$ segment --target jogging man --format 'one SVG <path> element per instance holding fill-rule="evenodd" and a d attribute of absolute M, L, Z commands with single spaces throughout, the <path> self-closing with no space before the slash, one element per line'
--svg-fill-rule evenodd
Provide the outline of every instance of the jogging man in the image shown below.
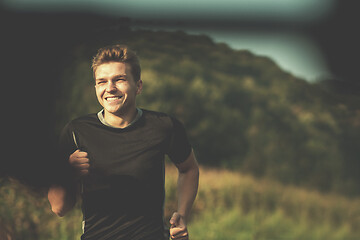
<path fill-rule="evenodd" d="M 125 46 L 119 45 L 100 48 L 92 63 L 96 95 L 99 102 L 103 108 L 100 112 L 78 118 L 68 123 L 63 130 L 60 138 L 59 151 L 60 161 L 68 171 L 64 170 L 66 174 L 59 183 L 49 188 L 48 197 L 53 212 L 59 216 L 63 216 L 74 207 L 79 191 L 82 198 L 82 209 L 84 218 L 82 239 L 90 240 L 115 239 L 138 240 L 164 240 L 163 206 L 164 202 L 164 158 L 167 154 L 178 170 L 178 209 L 173 214 L 170 220 L 170 238 L 175 239 L 188 239 L 187 220 L 192 205 L 197 193 L 199 173 L 198 165 L 182 124 L 178 120 L 163 113 L 155 112 L 137 108 L 136 103 L 136 96 L 142 92 L 142 81 L 140 77 L 140 66 L 139 61 L 135 53 Z"/>

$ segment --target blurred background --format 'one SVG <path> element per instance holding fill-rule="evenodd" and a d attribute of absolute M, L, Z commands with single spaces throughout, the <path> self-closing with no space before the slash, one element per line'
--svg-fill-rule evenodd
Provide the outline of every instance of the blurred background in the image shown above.
<path fill-rule="evenodd" d="M 90 62 L 97 49 L 107 44 L 124 43 L 134 49 L 140 57 L 144 90 L 137 100 L 140 107 L 174 115 L 184 123 L 201 167 L 200 188 L 189 226 L 192 239 L 360 239 L 360 151 L 360 84 L 358 74 L 359 39 L 356 26 L 359 18 L 352 1 L 328 0 L 310 1 L 277 0 L 171 1 L 158 0 L 152 1 L 88 1 L 2 0 L 0 4 L 1 31 L 2 81 L 1 105 L 3 113 L 2 135 L 4 139 L 0 169 L 0 239 L 79 239 L 81 232 L 81 218 L 80 205 L 68 216 L 61 219 L 52 215 L 45 196 L 53 175 L 52 161 L 58 136 L 63 126 L 74 117 L 101 110 L 94 93 Z M 176 189 L 175 168 L 167 165 L 165 218 L 176 208 Z"/>

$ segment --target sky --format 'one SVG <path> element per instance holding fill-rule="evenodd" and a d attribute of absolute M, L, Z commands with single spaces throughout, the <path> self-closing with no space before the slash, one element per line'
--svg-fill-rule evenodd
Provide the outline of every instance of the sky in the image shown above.
<path fill-rule="evenodd" d="M 273 60 L 285 71 L 310 82 L 314 82 L 326 78 L 331 78 L 332 74 L 330 71 L 325 58 L 313 40 L 307 36 L 302 34 L 283 32 L 261 32 L 247 31 L 235 32 L 231 30 L 223 29 L 207 29 L 185 28 L 176 28 L 160 26 L 159 27 L 153 26 L 140 26 L 135 29 L 141 29 L 160 30 L 171 31 L 182 30 L 190 34 L 197 35 L 206 35 L 212 38 L 213 41 L 217 43 L 225 43 L 230 47 L 236 50 L 248 50 L 256 55 L 269 57 Z"/>
<path fill-rule="evenodd" d="M 323 17 L 330 11 L 333 5 L 333 0 L 223 0 L 221 1 L 215 0 L 127 0 L 33 0 L 2 0 L 5 5 L 13 8 L 38 9 L 82 9 L 116 15 L 127 15 L 136 18 L 165 18 L 176 19 L 185 17 L 188 18 L 196 18 L 201 19 L 209 17 L 213 19 L 220 19 L 229 18 L 233 19 L 242 18 L 257 18 L 262 17 L 264 18 L 307 21 Z"/>
<path fill-rule="evenodd" d="M 311 82 L 332 76 L 323 55 L 319 49 L 311 39 L 305 35 L 293 33 L 280 33 L 260 32 L 256 33 L 252 32 L 240 32 L 236 33 L 227 31 L 215 31 L 208 34 L 217 42 L 224 42 L 234 49 L 246 49 L 257 55 L 270 57 L 284 70 L 296 76 Z M 204 31 L 205 35 L 208 32 Z"/>
<path fill-rule="evenodd" d="M 252 20 L 293 22 L 299 24 L 311 24 L 324 18 L 331 13 L 335 0 L 224 0 L 220 1 L 204 0 L 121 0 L 3 0 L 3 5 L 11 9 L 18 9 L 32 11 L 57 11 L 61 10 L 72 11 L 86 11 L 104 15 L 130 17 L 136 20 L 144 19 L 179 20 L 179 21 L 188 19 L 204 21 L 211 19 L 211 21 L 232 20 Z M 216 42 L 223 42 L 235 49 L 247 49 L 255 54 L 272 58 L 282 69 L 311 82 L 318 79 L 331 76 L 322 53 L 309 36 L 294 32 L 244 31 L 214 28 L 158 27 L 153 26 L 151 28 L 167 30 L 182 30 L 191 34 L 205 34 L 209 36 Z"/>

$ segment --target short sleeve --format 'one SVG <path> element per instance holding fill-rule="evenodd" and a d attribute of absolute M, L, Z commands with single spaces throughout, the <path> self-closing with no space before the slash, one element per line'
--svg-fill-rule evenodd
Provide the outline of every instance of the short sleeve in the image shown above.
<path fill-rule="evenodd" d="M 60 135 L 57 149 L 55 166 L 53 167 L 56 169 L 56 173 L 53 177 L 55 178 L 54 181 L 60 184 L 68 181 L 70 176 L 72 176 L 73 172 L 68 161 L 69 156 L 76 150 L 76 146 L 74 142 L 71 134 L 72 130 L 71 124 L 69 122 L 63 129 Z"/>
<path fill-rule="evenodd" d="M 76 149 L 77 148 L 72 135 L 72 132 L 74 132 L 74 130 L 71 123 L 68 123 L 63 129 L 60 136 L 58 146 L 58 151 L 59 157 L 63 159 L 65 158 L 67 159 L 71 153 L 73 153 Z"/>
<path fill-rule="evenodd" d="M 171 118 L 172 122 L 172 128 L 169 146 L 168 151 L 167 153 L 171 160 L 173 162 L 177 164 L 185 161 L 189 156 L 192 148 L 188 140 L 188 139 L 184 126 L 180 121 L 175 118 Z"/>

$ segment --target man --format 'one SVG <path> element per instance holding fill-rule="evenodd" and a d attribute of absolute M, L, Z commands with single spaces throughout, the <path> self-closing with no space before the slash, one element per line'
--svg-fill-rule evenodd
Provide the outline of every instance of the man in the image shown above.
<path fill-rule="evenodd" d="M 84 217 L 82 239 L 106 239 L 155 240 L 164 239 L 163 209 L 164 197 L 164 155 L 168 155 L 178 169 L 178 209 L 172 216 L 170 220 L 170 235 L 172 239 L 188 239 L 187 220 L 192 205 L 197 193 L 199 173 L 198 165 L 182 124 L 176 119 L 165 114 L 136 108 L 136 96 L 142 92 L 142 81 L 140 77 L 140 65 L 136 54 L 125 46 L 115 45 L 99 49 L 92 64 L 97 99 L 103 108 L 100 112 L 75 119 L 66 125 L 60 138 L 60 158 L 62 162 L 68 163 L 68 175 L 56 184 L 49 188 L 48 197 L 53 212 L 60 216 L 64 215 L 75 206 L 77 192 L 81 191 L 82 201 L 82 209 Z"/>

